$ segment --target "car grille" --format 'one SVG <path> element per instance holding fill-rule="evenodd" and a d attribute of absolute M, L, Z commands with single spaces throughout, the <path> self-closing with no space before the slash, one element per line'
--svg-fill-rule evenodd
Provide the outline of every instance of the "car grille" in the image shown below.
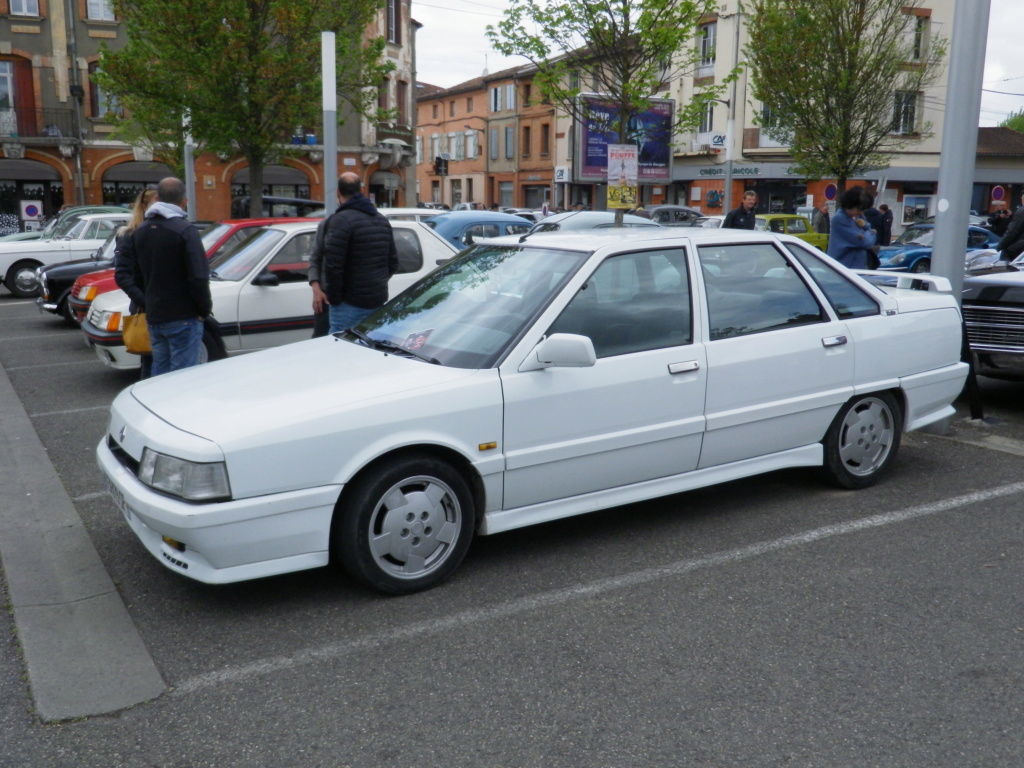
<path fill-rule="evenodd" d="M 990 306 L 964 305 L 963 314 L 971 346 L 975 351 L 1006 352 L 1024 352 L 1024 308 L 994 307 Z"/>
<path fill-rule="evenodd" d="M 87 317 L 87 321 L 95 327 L 99 327 L 99 315 L 101 314 L 99 310 L 95 308 L 90 308 Z"/>
<path fill-rule="evenodd" d="M 136 477 L 138 476 L 139 466 L 139 462 L 132 458 L 114 439 L 111 435 L 107 435 L 107 446 L 117 461 Z"/>

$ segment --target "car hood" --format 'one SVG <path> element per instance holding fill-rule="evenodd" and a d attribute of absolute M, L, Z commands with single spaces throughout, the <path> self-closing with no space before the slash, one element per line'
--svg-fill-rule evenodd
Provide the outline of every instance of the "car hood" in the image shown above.
<path fill-rule="evenodd" d="M 375 411 L 410 393 L 431 389 L 476 375 L 476 370 L 451 368 L 373 350 L 361 345 L 329 336 L 218 361 L 139 382 L 131 387 L 131 394 L 142 406 L 173 427 L 217 443 L 228 453 L 233 445 L 248 444 L 254 435 L 286 432 L 301 423 L 359 420 L 369 410 Z"/>
<path fill-rule="evenodd" d="M 1024 305 L 1024 272 L 1018 271 L 1002 272 L 973 277 L 968 277 L 964 279 L 963 299 L 980 302 L 987 302 Z"/>

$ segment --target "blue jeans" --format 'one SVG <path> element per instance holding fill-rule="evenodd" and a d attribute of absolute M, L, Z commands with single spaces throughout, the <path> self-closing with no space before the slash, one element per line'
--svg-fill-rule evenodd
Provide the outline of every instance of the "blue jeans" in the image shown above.
<path fill-rule="evenodd" d="M 329 309 L 330 317 L 330 326 L 329 333 L 332 334 L 345 330 L 354 326 L 376 310 L 376 308 L 365 309 L 342 302 L 336 305 L 330 305 Z"/>
<path fill-rule="evenodd" d="M 161 323 L 148 323 L 153 356 L 151 376 L 156 376 L 172 371 L 197 365 L 199 361 L 203 335 L 203 322 L 197 318 Z"/>

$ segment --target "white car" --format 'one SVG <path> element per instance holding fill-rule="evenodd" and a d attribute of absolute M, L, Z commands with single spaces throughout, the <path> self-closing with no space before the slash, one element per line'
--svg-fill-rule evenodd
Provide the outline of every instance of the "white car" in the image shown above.
<path fill-rule="evenodd" d="M 436 209 L 409 207 L 397 207 L 393 208 L 378 208 L 379 212 L 391 221 L 422 221 L 443 212 Z"/>
<path fill-rule="evenodd" d="M 540 233 L 548 234 L 557 232 L 580 231 L 594 229 L 613 228 L 615 221 L 615 211 L 570 211 L 565 213 L 551 215 L 535 223 L 528 232 L 531 236 Z M 648 218 L 624 213 L 622 226 L 626 228 L 656 228 L 661 226 Z"/>
<path fill-rule="evenodd" d="M 898 288 L 878 289 L 797 238 L 769 233 L 652 228 L 527 238 L 506 237 L 477 244 L 347 332 L 145 380 L 123 391 L 112 404 L 109 430 L 96 449 L 112 495 L 143 545 L 168 569 L 205 583 L 233 582 L 337 563 L 370 588 L 396 594 L 432 587 L 454 573 L 473 538 L 788 467 L 817 467 L 843 488 L 867 487 L 893 466 L 902 434 L 950 416 L 968 367 L 960 361 L 961 316 L 946 279 L 908 274 Z M 929 290 L 910 290 L 916 280 Z"/>
<path fill-rule="evenodd" d="M 43 240 L 17 241 L 0 245 L 0 279 L 14 296 L 25 299 L 39 293 L 34 271 L 40 266 L 67 262 L 88 257 L 103 245 L 110 235 L 129 220 L 131 212 L 92 214 L 83 217 L 61 238 Z"/>
<path fill-rule="evenodd" d="M 301 220 L 295 223 L 287 223 L 245 230 L 244 236 L 235 246 L 218 250 L 210 260 L 213 318 L 217 321 L 226 351 L 231 355 L 308 339 L 313 326 L 312 292 L 307 280 L 309 256 L 319 221 Z M 93 303 L 81 327 L 87 342 L 106 365 L 120 369 L 139 368 L 140 357 L 126 350 L 122 336 L 123 317 L 129 312 L 129 297 L 120 289 L 100 295 Z M 389 294 L 394 296 L 455 255 L 457 249 L 429 228 L 416 222 L 392 221 L 401 266 L 389 283 Z M 213 341 L 207 333 L 201 356 L 204 363 L 213 353 Z"/>

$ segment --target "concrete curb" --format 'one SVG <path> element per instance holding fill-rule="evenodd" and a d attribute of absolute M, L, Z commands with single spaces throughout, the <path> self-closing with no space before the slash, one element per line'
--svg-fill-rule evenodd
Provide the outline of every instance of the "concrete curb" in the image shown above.
<path fill-rule="evenodd" d="M 4 502 L 0 510 L 0 558 L 14 611 L 16 630 L 24 653 L 30 685 L 37 713 L 45 721 L 57 721 L 113 712 L 156 698 L 167 688 L 118 592 L 105 569 L 73 505 L 4 370 L 0 366 L 0 470 L 4 487 Z"/>

